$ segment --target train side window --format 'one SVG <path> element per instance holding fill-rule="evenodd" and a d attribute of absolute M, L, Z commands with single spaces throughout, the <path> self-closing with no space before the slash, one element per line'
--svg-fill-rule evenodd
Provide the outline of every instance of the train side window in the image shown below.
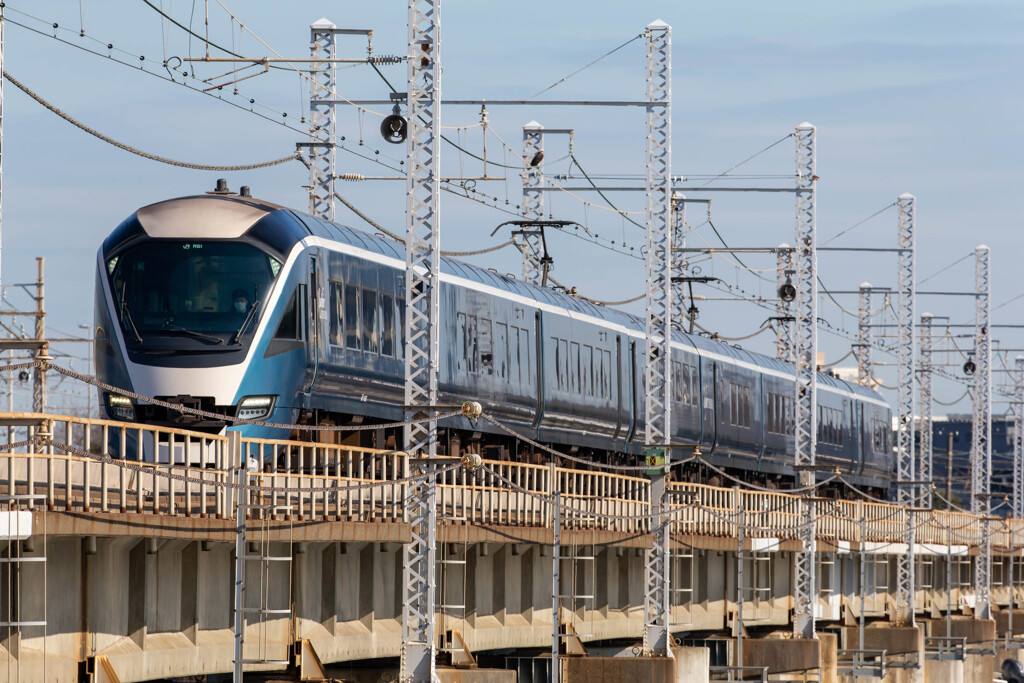
<path fill-rule="evenodd" d="M 519 361 L 521 381 L 527 384 L 531 384 L 532 371 L 531 356 L 533 345 L 531 342 L 531 335 L 529 330 L 525 328 L 519 328 L 519 342 L 520 352 Z"/>
<path fill-rule="evenodd" d="M 379 353 L 379 333 L 377 315 L 377 295 L 376 291 L 368 289 L 362 289 L 362 319 L 364 350 L 370 353 Z"/>
<path fill-rule="evenodd" d="M 397 302 L 398 345 L 397 358 L 401 360 L 405 360 L 406 326 L 405 328 L 406 305 L 404 297 L 398 297 Z"/>
<path fill-rule="evenodd" d="M 395 357 L 395 352 L 394 346 L 395 340 L 394 300 L 392 295 L 381 293 L 378 300 L 382 333 L 381 340 L 381 354 L 388 357 Z"/>
<path fill-rule="evenodd" d="M 347 284 L 344 289 L 345 346 L 355 350 L 362 350 L 361 329 L 359 311 L 359 290 L 355 285 Z"/>
<path fill-rule="evenodd" d="M 467 315 L 466 336 L 465 334 L 466 344 L 466 355 L 467 371 L 471 373 L 478 373 L 478 356 L 477 317 L 474 315 Z"/>
<path fill-rule="evenodd" d="M 608 399 L 612 399 L 612 384 L 613 368 L 610 349 L 603 352 L 604 360 L 604 365 L 605 371 L 603 384 L 604 386 L 604 398 Z"/>
<path fill-rule="evenodd" d="M 481 317 L 479 320 L 479 342 L 478 340 L 480 358 L 479 367 L 480 373 L 484 375 L 492 375 L 494 371 L 494 354 L 492 332 L 492 324 L 491 320 Z"/>
<path fill-rule="evenodd" d="M 456 351 L 457 361 L 457 369 L 460 371 L 466 371 L 467 367 L 467 317 L 465 313 L 458 312 L 456 316 L 457 320 L 456 341 L 457 347 Z"/>
<path fill-rule="evenodd" d="M 581 359 L 583 375 L 582 390 L 583 395 L 588 396 L 592 396 L 596 395 L 594 388 L 594 350 L 592 346 L 588 345 L 584 345 L 583 350 L 583 354 Z"/>
<path fill-rule="evenodd" d="M 508 336 L 508 327 L 506 323 L 496 322 L 494 326 L 495 337 L 494 342 L 494 364 L 497 376 L 503 380 L 507 380 L 509 376 L 508 357 L 509 359 Z"/>
<path fill-rule="evenodd" d="M 519 337 L 519 329 L 515 326 L 511 326 L 509 332 L 508 343 L 509 357 L 508 361 L 509 367 L 509 379 L 514 382 L 520 382 L 520 360 Z"/>
<path fill-rule="evenodd" d="M 554 347 L 554 353 L 555 357 L 554 362 L 557 379 L 557 388 L 560 390 L 564 390 L 564 386 L 563 363 L 562 359 L 565 353 L 562 349 L 562 342 L 556 337 L 551 337 Z"/>
<path fill-rule="evenodd" d="M 578 342 L 570 342 L 569 370 L 569 391 L 575 393 L 580 393 L 581 384 L 580 361 L 580 346 Z"/>
<path fill-rule="evenodd" d="M 331 281 L 330 285 L 329 296 L 330 313 L 329 344 L 336 346 L 343 346 L 344 342 L 343 325 L 343 284 Z"/>

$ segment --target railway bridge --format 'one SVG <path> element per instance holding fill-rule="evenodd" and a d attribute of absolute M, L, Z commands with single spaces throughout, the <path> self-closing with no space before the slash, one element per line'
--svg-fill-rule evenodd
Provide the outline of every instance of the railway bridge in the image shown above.
<path fill-rule="evenodd" d="M 1024 642 L 1024 614 L 1020 613 L 1022 519 L 991 521 L 993 620 L 976 620 L 972 559 L 984 544 L 980 517 L 956 510 L 916 510 L 916 627 L 891 626 L 898 555 L 904 554 L 908 509 L 875 500 L 814 499 L 818 571 L 816 640 L 791 638 L 793 562 L 800 545 L 801 497 L 783 492 L 671 482 L 671 617 L 675 658 L 666 661 L 637 657 L 644 621 L 644 551 L 650 547 L 650 479 L 588 469 L 485 460 L 473 469 L 452 463 L 437 473 L 438 569 L 436 622 L 445 680 L 551 681 L 553 637 L 561 641 L 555 668 L 563 680 L 624 680 L 989 681 L 1005 659 L 1017 659 Z M 0 413 L 5 438 L 0 463 L 0 681 L 94 681 L 199 680 L 232 672 L 236 637 L 241 639 L 246 678 L 272 674 L 278 680 L 393 681 L 402 645 L 402 552 L 411 530 L 404 517 L 411 468 L 407 454 L 324 443 L 243 439 L 111 421 L 29 413 Z"/>

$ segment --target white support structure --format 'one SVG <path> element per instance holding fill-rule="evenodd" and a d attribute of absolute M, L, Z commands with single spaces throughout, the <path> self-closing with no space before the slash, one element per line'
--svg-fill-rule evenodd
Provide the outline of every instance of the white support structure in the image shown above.
<path fill-rule="evenodd" d="M 898 282 L 897 321 L 898 327 L 897 350 L 898 379 L 897 386 L 897 432 L 896 436 L 897 454 L 897 500 L 900 506 L 908 510 L 906 536 L 907 551 L 899 556 L 897 576 L 897 605 L 895 622 L 897 626 L 912 626 L 914 621 L 915 569 L 915 531 L 914 510 L 919 504 L 919 487 L 915 485 L 914 420 L 915 375 L 914 371 L 915 349 L 914 323 L 915 319 L 915 234 L 916 212 L 914 196 L 906 193 L 898 197 Z"/>
<path fill-rule="evenodd" d="M 791 302 L 783 300 L 780 295 L 776 302 L 776 341 L 777 357 L 785 362 L 795 363 L 793 334 L 794 326 L 791 321 L 787 319 L 792 317 L 792 307 Z M 792 285 L 792 276 L 794 272 L 793 252 L 788 244 L 782 242 L 777 253 L 777 291 L 781 292 L 783 285 Z"/>
<path fill-rule="evenodd" d="M 334 221 L 334 197 L 336 114 L 334 105 L 328 102 L 336 97 L 336 64 L 330 60 L 336 59 L 336 41 L 337 27 L 324 17 L 311 25 L 310 100 L 309 122 L 310 132 L 309 154 L 310 158 L 309 207 L 310 214 L 329 221 Z"/>
<path fill-rule="evenodd" d="M 672 276 L 671 107 L 671 27 L 657 19 L 646 27 L 647 50 L 646 71 L 646 129 L 647 133 L 646 172 L 647 219 L 645 389 L 645 446 L 665 446 L 666 466 L 670 460 L 671 424 L 671 350 Z M 671 656 L 669 625 L 669 537 L 670 521 L 661 514 L 666 507 L 664 470 L 652 477 L 650 529 L 654 539 L 646 558 L 643 653 L 653 656 Z"/>
<path fill-rule="evenodd" d="M 686 319 L 685 300 L 685 289 L 686 285 L 682 278 L 687 277 L 687 261 L 685 252 L 677 251 L 673 253 L 671 264 L 672 277 L 671 290 L 671 328 L 681 331 L 685 331 L 684 323 Z M 680 194 L 673 194 L 672 199 L 672 234 L 671 243 L 674 250 L 686 249 L 685 196 Z"/>
<path fill-rule="evenodd" d="M 919 409 L 920 419 L 918 473 L 919 480 L 923 482 L 933 482 L 933 453 L 934 449 L 933 432 L 933 371 L 932 367 L 933 331 L 933 315 L 925 312 L 921 317 L 919 361 L 920 400 Z M 931 507 L 932 496 L 930 490 L 926 490 L 920 504 L 924 507 Z"/>
<path fill-rule="evenodd" d="M 409 0 L 407 71 L 407 170 L 406 290 L 405 401 L 408 417 L 436 417 L 439 355 L 440 183 L 440 135 L 441 131 L 440 0 Z M 411 526 L 411 541 L 404 546 L 403 616 L 400 678 L 403 683 L 430 683 L 436 678 L 435 599 L 436 547 L 436 483 L 432 475 L 411 485 L 405 515 Z M 435 419 L 409 424 L 405 429 L 405 449 L 416 461 L 412 466 L 415 474 L 434 474 L 438 427 Z"/>
<path fill-rule="evenodd" d="M 858 339 L 855 347 L 858 366 L 858 383 L 863 386 L 870 386 L 873 372 L 872 363 L 872 336 L 871 319 L 872 285 L 865 281 L 859 286 L 858 311 Z"/>
<path fill-rule="evenodd" d="M 523 217 L 528 220 L 543 220 L 544 194 L 541 190 L 543 183 L 543 164 L 542 155 L 544 148 L 543 126 L 535 121 L 531 121 L 523 126 L 523 158 L 526 163 L 523 175 Z M 526 234 L 516 236 L 522 254 L 523 282 L 538 285 L 542 284 L 542 260 L 543 253 L 541 232 L 526 230 Z M 541 153 L 541 160 L 535 166 L 530 163 Z"/>
<path fill-rule="evenodd" d="M 816 433 L 817 277 L 815 206 L 816 176 L 815 127 L 805 122 L 796 128 L 796 164 L 797 168 L 795 272 L 796 298 L 794 304 L 795 350 L 795 465 L 801 487 L 815 484 Z M 815 638 L 816 576 L 816 548 L 813 492 L 808 492 L 801 501 L 802 510 L 800 531 L 801 549 L 796 555 L 794 565 L 794 636 L 801 638 Z"/>
<path fill-rule="evenodd" d="M 990 326 L 991 305 L 990 294 L 990 251 L 987 246 L 981 245 L 975 249 L 976 267 L 976 312 L 974 350 L 975 371 L 973 399 L 972 443 L 970 460 L 971 478 L 971 512 L 983 516 L 983 540 L 981 551 L 975 559 L 975 616 L 979 619 L 991 619 L 991 548 L 990 519 L 991 513 L 990 484 L 992 471 L 991 462 L 991 361 Z"/>
<path fill-rule="evenodd" d="M 560 678 L 559 655 L 561 648 L 563 631 L 561 620 L 561 585 L 560 572 L 562 511 L 560 491 L 558 489 L 557 471 L 553 462 L 550 467 L 551 479 L 554 488 L 552 507 L 552 531 L 553 535 L 552 556 L 552 633 L 551 656 L 550 683 L 559 683 Z"/>
<path fill-rule="evenodd" d="M 1015 422 L 1013 446 L 1013 477 L 1012 516 L 1017 519 L 1024 519 L 1024 356 L 1017 356 L 1015 360 Z"/>

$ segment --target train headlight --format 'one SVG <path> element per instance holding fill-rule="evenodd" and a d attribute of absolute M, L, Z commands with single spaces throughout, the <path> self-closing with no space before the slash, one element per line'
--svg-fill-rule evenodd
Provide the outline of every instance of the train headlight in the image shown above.
<path fill-rule="evenodd" d="M 106 400 L 109 413 L 116 418 L 127 421 L 135 421 L 135 411 L 133 402 L 130 398 L 121 395 L 108 393 L 106 396 Z"/>
<path fill-rule="evenodd" d="M 239 401 L 236 412 L 236 417 L 251 420 L 257 420 L 262 419 L 268 416 L 272 413 L 276 400 L 276 396 L 248 396 Z"/>

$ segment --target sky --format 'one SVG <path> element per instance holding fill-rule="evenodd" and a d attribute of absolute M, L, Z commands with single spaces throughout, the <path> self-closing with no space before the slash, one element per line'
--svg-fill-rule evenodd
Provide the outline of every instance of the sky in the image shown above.
<path fill-rule="evenodd" d="M 636 39 L 655 18 L 672 25 L 672 167 L 688 186 L 700 185 L 768 147 L 712 187 L 787 186 L 795 170 L 794 127 L 806 120 L 817 126 L 819 244 L 876 213 L 829 246 L 895 247 L 897 215 L 891 203 L 905 191 L 917 196 L 917 277 L 921 290 L 968 291 L 974 288 L 973 248 L 991 246 L 993 323 L 1024 324 L 1024 287 L 1016 262 L 1024 244 L 1018 224 L 1024 205 L 1021 168 L 1024 5 L 1012 2 L 863 1 L 858 3 L 754 2 L 446 2 L 442 8 L 442 92 L 447 99 L 526 99 L 623 44 L 628 44 L 544 93 L 539 99 L 643 99 L 644 40 Z M 229 82 L 233 64 L 183 61 L 204 56 L 205 43 L 160 16 L 155 7 L 212 42 L 249 57 L 309 55 L 309 25 L 323 16 L 344 28 L 372 29 L 375 55 L 406 53 L 407 6 L 392 0 L 358 3 L 214 0 L 206 2 L 13 0 L 5 4 L 4 69 L 56 107 L 111 138 L 155 155 L 198 164 L 237 165 L 286 157 L 306 138 L 309 94 L 300 74 L 289 65 L 203 94 L 201 90 Z M 262 170 L 223 173 L 179 168 L 140 158 L 74 128 L 5 81 L 2 160 L 2 254 L 0 278 L 12 306 L 31 305 L 14 284 L 35 280 L 35 256 L 46 257 L 48 326 L 51 336 L 73 336 L 92 321 L 96 252 L 105 236 L 137 208 L 157 201 L 212 189 L 218 176 L 252 188 L 253 196 L 306 210 L 308 173 L 298 161 Z M 486 142 L 489 175 L 504 179 L 476 183 L 481 203 L 447 193 L 441 197 L 442 249 L 467 251 L 502 243 L 508 234 L 489 235 L 500 222 L 514 219 L 521 200 L 522 125 L 535 119 L 548 128 L 573 128 L 571 163 L 567 136 L 548 135 L 544 145 L 547 174 L 573 174 L 565 186 L 582 186 L 581 168 L 599 184 L 643 184 L 645 139 L 643 110 L 620 108 L 490 106 Z M 643 233 L 643 194 L 608 193 L 620 215 L 594 193 L 546 195 L 550 217 L 581 222 L 604 246 L 559 233 L 549 237 L 555 279 L 596 300 L 623 300 L 644 292 Z M 711 226 L 733 247 L 768 247 L 795 240 L 795 208 L 792 194 L 687 193 L 713 202 L 687 206 L 689 246 L 721 245 Z M 377 131 L 385 106 L 362 113 L 339 106 L 337 172 L 393 177 L 406 149 L 383 141 Z M 854 290 L 863 282 L 895 288 L 896 264 L 893 255 L 835 252 L 819 255 L 821 279 L 830 290 Z M 337 190 L 364 213 L 393 232 L 404 232 L 404 181 L 339 182 Z M 738 292 L 770 297 L 775 287 L 774 255 L 744 255 L 745 270 L 721 254 L 694 264 Z M 699 323 L 727 338 L 746 337 L 759 329 L 771 313 L 745 301 L 701 301 Z M 847 354 L 856 331 L 856 296 L 820 302 L 819 348 L 832 363 Z M 446 135 L 467 152 L 482 157 L 485 140 L 478 107 L 449 107 L 441 113 Z M 338 94 L 349 99 L 384 99 L 391 90 L 372 68 L 346 65 L 338 70 Z M 951 378 L 936 381 L 936 413 L 969 411 L 958 352 L 939 356 Z M 972 298 L 921 296 L 916 307 L 960 324 L 974 323 Z M 446 143 L 441 149 L 443 175 L 482 176 L 482 162 Z M 519 252 L 507 249 L 467 260 L 505 272 L 521 272 Z M 339 41 L 339 56 L 365 56 L 366 38 L 348 35 Z M 876 351 L 881 384 L 895 385 L 895 358 Z M 769 330 L 740 343 L 746 348 L 773 354 L 775 337 Z M 995 329 L 1002 348 L 1024 348 L 1024 330 Z M 382 66 L 382 74 L 404 92 L 405 66 Z M 337 221 L 372 231 L 360 218 L 338 204 Z M 970 348 L 969 336 L 943 339 L 942 347 Z M 64 352 L 84 357 L 83 345 L 67 345 Z"/>

